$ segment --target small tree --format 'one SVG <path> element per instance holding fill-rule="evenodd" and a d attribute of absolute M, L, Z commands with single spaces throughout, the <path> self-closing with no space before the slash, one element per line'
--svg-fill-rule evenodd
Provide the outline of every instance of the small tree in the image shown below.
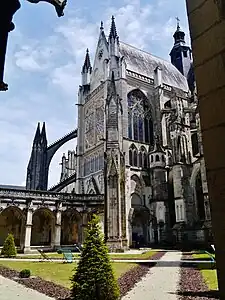
<path fill-rule="evenodd" d="M 1 255 L 5 256 L 6 257 L 12 257 L 16 256 L 17 253 L 14 240 L 14 236 L 12 234 L 8 234 L 7 238 L 5 239 L 1 253 Z"/>
<path fill-rule="evenodd" d="M 72 282 L 72 300 L 116 300 L 120 299 L 120 294 L 118 285 L 116 280 L 114 274 L 110 260 L 107 246 L 105 245 L 103 235 L 100 229 L 99 222 L 99 218 L 94 215 L 88 226 L 86 238 L 82 250 L 81 257 L 74 274 L 71 280 Z"/>

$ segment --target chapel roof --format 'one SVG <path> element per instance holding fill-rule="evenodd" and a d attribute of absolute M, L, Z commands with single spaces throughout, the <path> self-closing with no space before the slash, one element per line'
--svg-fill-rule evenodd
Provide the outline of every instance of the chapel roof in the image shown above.
<path fill-rule="evenodd" d="M 120 52 L 125 58 L 128 70 L 132 71 L 141 75 L 146 76 L 150 78 L 154 78 L 154 70 L 159 66 L 162 71 L 162 79 L 163 83 L 168 85 L 182 90 L 188 93 L 188 85 L 186 77 L 181 74 L 171 63 L 167 61 L 152 55 L 152 54 L 136 48 L 123 42 L 120 42 Z"/>

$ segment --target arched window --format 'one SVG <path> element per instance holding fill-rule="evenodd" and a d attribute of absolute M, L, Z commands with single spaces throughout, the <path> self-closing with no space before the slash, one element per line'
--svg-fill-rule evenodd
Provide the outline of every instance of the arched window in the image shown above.
<path fill-rule="evenodd" d="M 144 168 L 148 168 L 148 156 L 145 152 L 144 155 Z"/>
<path fill-rule="evenodd" d="M 129 149 L 129 162 L 130 166 L 137 166 L 135 167 L 139 166 L 138 161 L 139 158 L 138 151 L 135 145 L 133 144 L 132 144 Z"/>
<path fill-rule="evenodd" d="M 139 152 L 139 156 L 138 154 L 139 158 L 138 160 L 139 166 L 139 167 L 143 167 L 143 153 L 141 152 Z"/>
<path fill-rule="evenodd" d="M 136 148 L 133 152 L 133 165 L 137 167 L 138 165 L 138 158 L 137 151 Z"/>
<path fill-rule="evenodd" d="M 160 161 L 159 155 L 156 155 L 156 162 Z"/>
<path fill-rule="evenodd" d="M 148 100 L 144 94 L 139 90 L 134 90 L 128 94 L 128 134 L 130 139 L 141 142 L 145 142 L 151 144 L 152 146 L 154 142 L 153 139 L 153 125 L 151 111 L 150 106 Z"/>
<path fill-rule="evenodd" d="M 130 148 L 129 153 L 129 165 L 132 166 L 133 164 L 133 152 Z"/>
<path fill-rule="evenodd" d="M 147 154 L 146 150 L 143 146 L 140 148 L 139 157 L 139 167 L 147 167 Z"/>

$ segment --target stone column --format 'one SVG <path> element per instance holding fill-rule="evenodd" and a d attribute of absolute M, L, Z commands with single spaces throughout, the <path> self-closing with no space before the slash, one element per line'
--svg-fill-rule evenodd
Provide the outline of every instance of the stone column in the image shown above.
<path fill-rule="evenodd" d="M 28 208 L 27 213 L 25 229 L 25 233 L 24 246 L 24 253 L 28 253 L 32 250 L 30 249 L 31 243 L 31 236 L 32 224 L 33 210 L 30 208 Z"/>
<path fill-rule="evenodd" d="M 225 19 L 225 5 L 223 0 L 186 0 L 191 33 L 194 60 L 195 74 L 197 86 L 202 133 L 204 153 L 207 175 L 213 230 L 215 240 L 217 269 L 220 299 L 225 299 L 225 224 L 224 220 L 225 210 L 225 113 Z"/>
<path fill-rule="evenodd" d="M 85 232 L 87 227 L 88 221 L 88 214 L 87 212 L 83 212 L 82 216 L 81 229 L 81 234 L 79 234 L 80 240 L 77 242 L 81 242 L 79 243 L 83 244 L 86 236 L 86 233 Z"/>
<path fill-rule="evenodd" d="M 53 243 L 52 247 L 56 249 L 60 247 L 61 243 L 61 216 L 62 212 L 61 209 L 57 209 L 55 213 L 55 220 L 53 236 L 54 237 L 53 239 Z"/>

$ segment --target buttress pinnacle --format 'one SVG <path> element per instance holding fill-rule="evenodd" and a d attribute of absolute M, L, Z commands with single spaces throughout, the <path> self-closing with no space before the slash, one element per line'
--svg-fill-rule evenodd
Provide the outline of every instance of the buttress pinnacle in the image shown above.
<path fill-rule="evenodd" d="M 109 36 L 110 40 L 112 38 L 116 39 L 114 38 L 117 38 L 117 33 L 115 21 L 115 17 L 113 16 L 112 15 L 111 27 Z"/>
<path fill-rule="evenodd" d="M 91 67 L 90 56 L 89 55 L 89 51 L 87 48 L 86 53 L 84 64 L 82 70 L 83 73 L 87 72 Z"/>
<path fill-rule="evenodd" d="M 40 122 L 38 122 L 38 123 L 35 135 L 33 143 L 35 143 L 33 144 L 39 143 L 41 134 L 40 131 Z"/>

